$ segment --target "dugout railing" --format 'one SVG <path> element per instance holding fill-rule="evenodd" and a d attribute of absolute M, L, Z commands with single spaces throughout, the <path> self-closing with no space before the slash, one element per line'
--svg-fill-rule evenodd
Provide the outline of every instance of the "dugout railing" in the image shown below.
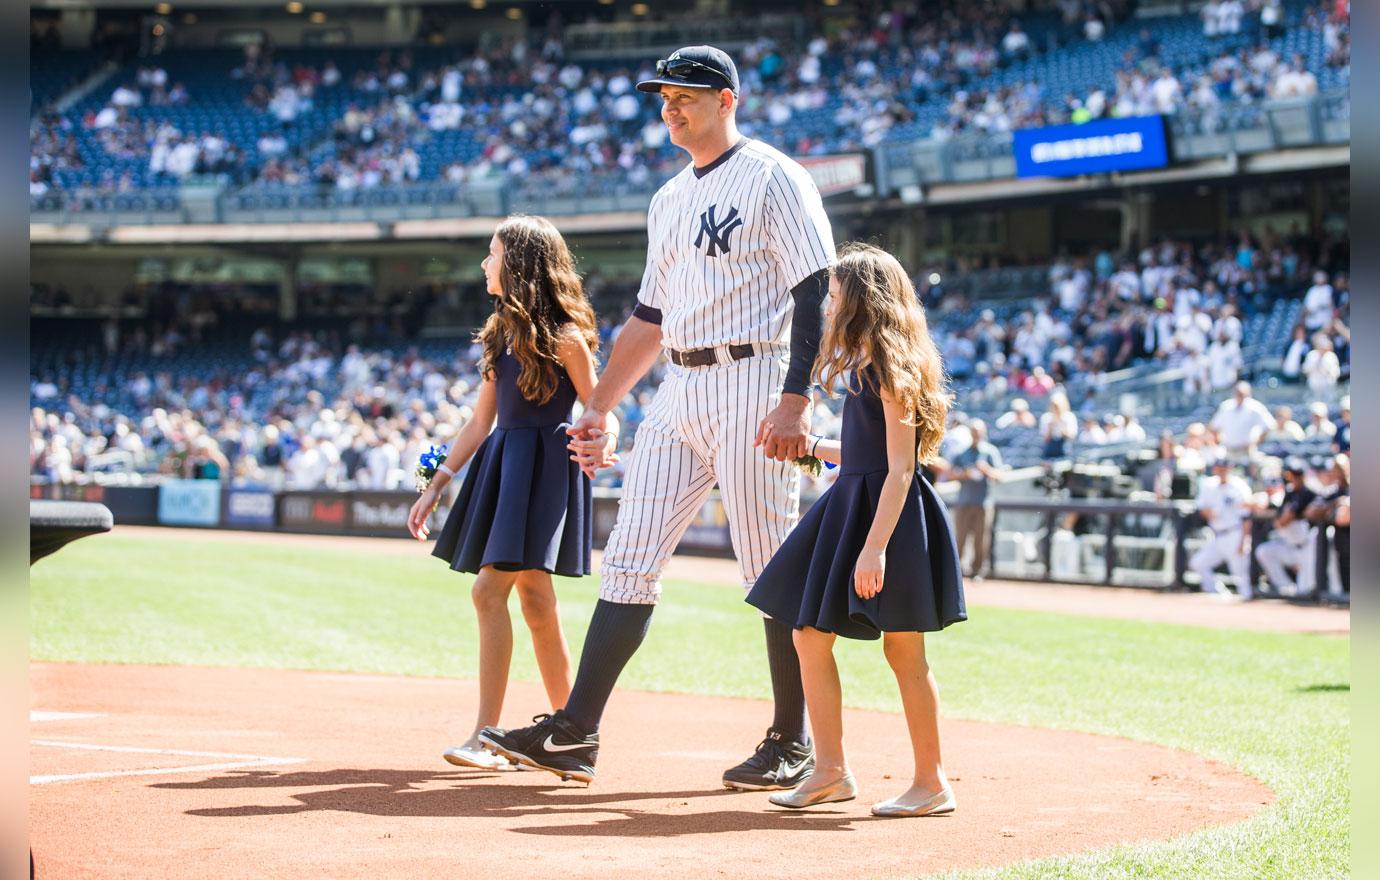
<path fill-rule="evenodd" d="M 1003 579 L 1185 591 L 1199 589 L 1198 577 L 1188 568 L 1191 554 L 1209 538 L 1204 522 L 1191 501 L 1138 502 L 1092 499 L 1072 500 L 997 500 L 988 539 L 992 576 Z M 1312 564 L 1320 594 L 1326 590 L 1327 568 L 1334 557 L 1340 570 L 1343 593 L 1329 597 L 1333 601 L 1349 602 L 1350 568 L 1350 529 L 1324 525 Z M 1268 513 L 1252 519 L 1251 579 L 1256 596 L 1271 598 L 1296 598 L 1277 594 L 1264 579 L 1253 551 L 1270 536 L 1272 525 Z"/>
<path fill-rule="evenodd" d="M 988 544 L 993 576 L 1004 579 L 1094 584 L 1180 590 L 1186 589 L 1185 574 L 1189 549 L 1185 546 L 1191 519 L 1196 515 L 1192 505 L 1186 502 L 1132 503 L 1091 499 L 1081 500 L 1041 500 L 999 501 L 995 504 Z"/>

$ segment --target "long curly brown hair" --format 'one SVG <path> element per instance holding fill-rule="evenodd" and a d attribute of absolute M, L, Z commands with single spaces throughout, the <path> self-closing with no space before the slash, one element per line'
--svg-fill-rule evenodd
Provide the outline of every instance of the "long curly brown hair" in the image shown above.
<path fill-rule="evenodd" d="M 502 293 L 494 297 L 495 310 L 475 337 L 485 351 L 480 366 L 481 375 L 492 380 L 500 356 L 508 347 L 520 364 L 518 388 L 526 399 L 541 406 L 554 396 L 564 369 L 557 352 L 561 335 L 572 330 L 582 338 L 592 353 L 597 353 L 598 339 L 595 313 L 587 298 L 567 244 L 555 226 L 543 217 L 515 214 L 502 222 L 495 232 L 504 249 L 499 275 Z"/>
<path fill-rule="evenodd" d="M 937 456 L 952 399 L 941 360 L 912 282 L 896 257 L 872 245 L 857 243 L 844 246 L 831 272 L 838 285 L 833 317 L 826 326 L 812 378 L 831 395 L 837 379 L 869 367 L 879 387 L 900 404 L 908 414 L 907 423 L 916 426 L 918 461 L 929 462 Z M 850 394 L 862 390 L 849 383 Z"/>

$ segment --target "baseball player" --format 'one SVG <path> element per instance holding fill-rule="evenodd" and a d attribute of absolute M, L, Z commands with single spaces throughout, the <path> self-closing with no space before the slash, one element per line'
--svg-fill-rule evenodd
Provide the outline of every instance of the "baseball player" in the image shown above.
<path fill-rule="evenodd" d="M 1203 480 L 1195 502 L 1213 532 L 1213 537 L 1193 554 L 1189 564 L 1199 576 L 1203 592 L 1229 596 L 1220 583 L 1215 571 L 1217 566 L 1225 563 L 1236 584 L 1239 598 L 1246 600 L 1252 599 L 1248 545 L 1249 535 L 1246 527 L 1251 510 L 1252 492 L 1244 479 L 1231 472 L 1232 463 L 1226 456 L 1209 461 L 1209 468 L 1216 479 Z"/>
<path fill-rule="evenodd" d="M 671 141 L 689 153 L 693 162 L 655 193 L 648 212 L 648 260 L 635 311 L 618 338 L 583 416 L 570 430 L 577 461 L 599 456 L 601 421 L 665 350 L 671 364 L 640 428 L 630 457 L 618 517 L 603 554 L 600 598 L 591 621 L 572 694 L 564 709 L 521 730 L 481 732 L 481 740 L 509 759 L 588 783 L 593 777 L 601 715 L 618 676 L 644 638 L 661 591 L 660 576 L 667 559 L 715 484 L 719 486 L 744 587 L 749 589 L 798 519 L 798 475 L 791 460 L 805 453 L 809 423 L 809 378 L 822 330 L 821 309 L 835 252 L 831 228 L 814 181 L 800 165 L 766 144 L 739 135 L 735 121 L 740 89 L 735 63 L 719 48 L 696 46 L 681 49 L 656 64 L 656 76 L 636 88 L 658 94 Z M 772 725 L 752 756 L 723 775 L 726 787 L 742 790 L 790 789 L 814 769 L 791 623 L 764 618 L 775 708 Z"/>
<path fill-rule="evenodd" d="M 1282 472 L 1287 488 L 1276 517 L 1272 537 L 1255 549 L 1255 554 L 1270 583 L 1281 596 L 1302 596 L 1312 592 L 1314 528 L 1307 520 L 1304 514 L 1317 495 L 1305 484 L 1306 464 L 1300 459 L 1289 459 L 1284 464 Z M 1289 578 L 1287 571 L 1290 567 L 1298 571 L 1297 580 Z"/>

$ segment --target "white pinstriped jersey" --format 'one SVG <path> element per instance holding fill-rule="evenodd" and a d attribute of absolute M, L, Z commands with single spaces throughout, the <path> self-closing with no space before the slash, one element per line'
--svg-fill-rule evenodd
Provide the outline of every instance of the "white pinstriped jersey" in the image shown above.
<path fill-rule="evenodd" d="M 817 187 L 807 171 L 790 157 L 756 139 L 745 139 L 728 157 L 699 176 L 692 163 L 664 185 L 653 197 L 648 214 L 648 260 L 638 300 L 662 313 L 663 345 L 682 350 L 741 343 L 788 343 L 793 303 L 791 289 L 814 273 L 831 265 L 835 258 L 834 236 Z"/>

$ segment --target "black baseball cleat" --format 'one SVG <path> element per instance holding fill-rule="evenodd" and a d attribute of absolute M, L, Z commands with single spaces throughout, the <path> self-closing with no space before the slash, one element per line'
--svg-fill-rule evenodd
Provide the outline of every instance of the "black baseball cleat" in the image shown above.
<path fill-rule="evenodd" d="M 576 780 L 587 784 L 592 782 L 598 750 L 598 733 L 587 734 L 560 709 L 553 714 L 544 714 L 534 717 L 532 726 L 506 731 L 491 727 L 484 728 L 478 735 L 479 740 L 498 754 L 522 765 L 548 771 L 559 776 L 564 780 Z"/>
<path fill-rule="evenodd" d="M 763 791 L 795 788 L 814 771 L 815 761 L 813 744 L 786 740 L 783 734 L 773 728 L 768 730 L 766 737 L 758 746 L 754 754 L 737 766 L 726 771 L 723 776 L 723 784 L 730 789 L 749 791 Z"/>

